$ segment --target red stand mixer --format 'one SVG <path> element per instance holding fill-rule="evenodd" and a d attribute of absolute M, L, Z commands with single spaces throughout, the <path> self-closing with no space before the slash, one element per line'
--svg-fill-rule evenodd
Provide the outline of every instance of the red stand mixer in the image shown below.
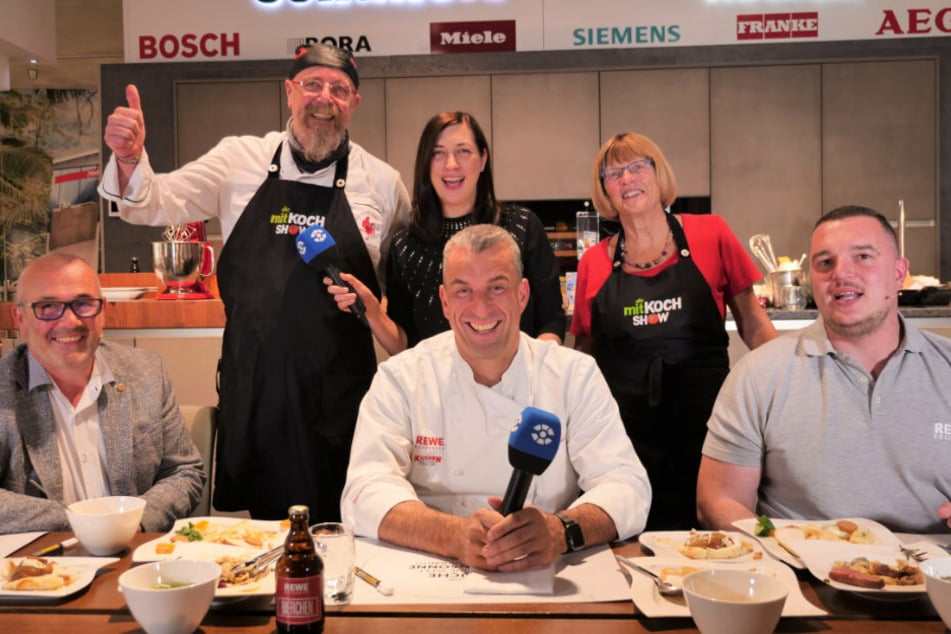
<path fill-rule="evenodd" d="M 156 299 L 197 300 L 214 298 L 203 280 L 213 274 L 216 268 L 215 248 L 206 239 L 204 223 L 199 221 L 180 225 L 171 225 L 163 234 L 164 241 L 152 243 L 153 251 L 153 271 L 165 286 L 164 290 L 156 295 Z"/>

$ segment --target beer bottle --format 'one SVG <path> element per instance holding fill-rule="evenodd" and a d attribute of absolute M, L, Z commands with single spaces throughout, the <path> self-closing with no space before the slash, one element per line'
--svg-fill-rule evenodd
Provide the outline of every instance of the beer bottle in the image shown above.
<path fill-rule="evenodd" d="M 302 633 L 323 632 L 324 626 L 323 581 L 323 563 L 317 554 L 309 528 L 309 508 L 303 505 L 296 505 L 289 508 L 290 529 L 285 541 L 284 551 L 275 568 L 276 594 L 275 601 L 277 633 Z"/>

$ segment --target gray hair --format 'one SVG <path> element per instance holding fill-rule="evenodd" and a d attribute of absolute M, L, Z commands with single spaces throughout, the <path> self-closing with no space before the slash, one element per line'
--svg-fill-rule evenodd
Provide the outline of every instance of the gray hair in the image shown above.
<path fill-rule="evenodd" d="M 518 279 L 523 278 L 523 269 L 521 253 L 518 245 L 510 233 L 506 230 L 496 225 L 488 224 L 476 224 L 468 227 L 454 234 L 446 244 L 443 250 L 443 270 L 445 270 L 445 263 L 450 253 L 457 248 L 470 250 L 475 256 L 499 245 L 503 245 L 509 249 Z"/>

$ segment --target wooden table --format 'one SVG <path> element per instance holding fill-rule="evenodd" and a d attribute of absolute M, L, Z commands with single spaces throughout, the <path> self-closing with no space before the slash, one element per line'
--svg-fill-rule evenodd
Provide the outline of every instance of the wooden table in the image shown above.
<path fill-rule="evenodd" d="M 414 634 L 484 634 L 576 634 L 653 633 L 676 634 L 698 632 L 689 618 L 648 619 L 637 615 L 631 601 L 580 603 L 539 603 L 378 606 L 350 606 L 328 612 L 325 629 L 328 633 L 351 634 L 371 632 L 410 632 Z M 93 583 L 83 591 L 56 603 L 18 603 L 0 600 L 0 631 L 23 633 L 133 633 L 142 631 L 131 616 L 118 589 L 118 576 L 131 565 L 131 549 L 116 563 L 102 568 Z M 887 603 L 865 600 L 812 581 L 807 573 L 800 573 L 800 586 L 807 599 L 833 613 L 829 618 L 783 618 L 776 632 L 833 634 L 848 633 L 943 634 L 947 631 L 925 596 L 898 603 Z M 213 607 L 198 630 L 207 634 L 229 632 L 254 633 L 275 631 L 273 607 L 268 596 Z M 16 553 L 22 555 L 69 537 L 71 533 L 49 533 Z M 637 556 L 642 554 L 638 543 L 626 543 L 615 549 L 623 555 Z M 159 535 L 139 534 L 132 548 Z M 80 547 L 68 555 L 87 556 Z"/>

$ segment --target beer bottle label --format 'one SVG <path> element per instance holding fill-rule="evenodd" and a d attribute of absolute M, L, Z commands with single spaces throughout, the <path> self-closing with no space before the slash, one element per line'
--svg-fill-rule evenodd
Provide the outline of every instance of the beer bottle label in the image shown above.
<path fill-rule="evenodd" d="M 290 625 L 304 625 L 320 621 L 322 617 L 322 574 L 308 577 L 287 577 L 276 574 L 276 596 L 275 600 L 276 618 L 279 623 Z"/>

